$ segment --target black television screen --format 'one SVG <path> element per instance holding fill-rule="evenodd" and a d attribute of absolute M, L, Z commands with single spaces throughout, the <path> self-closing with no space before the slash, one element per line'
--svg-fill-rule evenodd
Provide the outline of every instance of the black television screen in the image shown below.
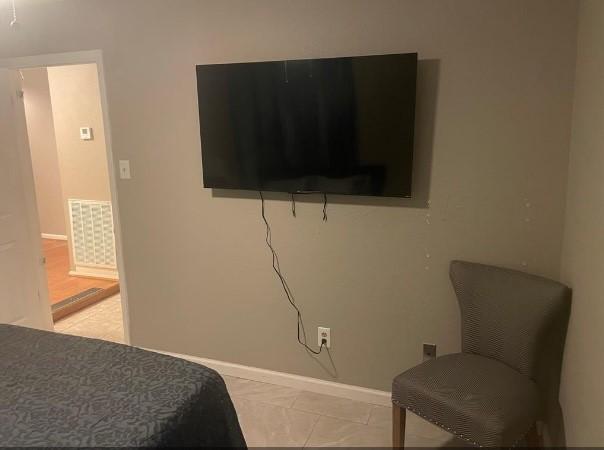
<path fill-rule="evenodd" d="M 204 186 L 209 188 L 323 193 L 400 197 L 410 197 L 411 188 L 417 62 L 417 53 L 388 55 L 207 65 L 197 65 L 197 79 Z"/>

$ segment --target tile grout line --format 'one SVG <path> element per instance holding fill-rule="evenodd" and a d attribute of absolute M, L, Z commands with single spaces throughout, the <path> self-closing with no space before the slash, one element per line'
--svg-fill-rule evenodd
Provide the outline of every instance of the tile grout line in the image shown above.
<path fill-rule="evenodd" d="M 303 445 L 302 444 L 302 448 L 307 448 L 307 445 L 315 429 L 317 424 L 321 418 L 322 417 L 321 415 L 317 415 L 317 417 L 313 424 L 311 429 Z"/>
<path fill-rule="evenodd" d="M 306 448 L 315 430 L 317 425 L 321 418 L 334 419 L 350 424 L 371 429 L 388 429 L 388 427 L 371 426 L 367 423 L 362 423 L 357 421 L 353 421 L 339 417 L 331 416 L 307 411 L 279 405 L 277 405 L 258 400 L 252 400 L 235 394 L 228 393 L 232 397 L 252 404 L 277 408 L 283 410 L 292 410 L 298 412 L 315 416 L 315 419 L 302 447 L 302 448 Z"/>
<path fill-rule="evenodd" d="M 253 400 L 240 395 L 230 393 L 227 388 L 227 392 L 228 392 L 230 397 L 233 398 L 254 404 L 256 404 L 278 408 L 285 409 L 291 409 L 293 410 L 293 408 L 285 406 L 275 404 L 260 400 Z M 314 414 L 305 412 L 305 413 L 314 415 L 318 415 L 319 414 Z M 304 412 L 305 411 L 295 410 L 294 411 L 300 412 Z"/>
<path fill-rule="evenodd" d="M 370 425 L 371 417 L 372 417 L 374 412 L 380 406 L 376 405 L 372 405 L 372 407 L 369 412 L 366 425 Z"/>
<path fill-rule="evenodd" d="M 246 395 L 239 395 L 229 392 L 230 395 L 249 402 L 271 406 L 277 407 L 285 409 L 290 409 L 295 411 L 322 417 L 339 420 L 349 423 L 373 427 L 373 425 L 368 425 L 372 414 L 379 406 L 364 402 L 358 401 L 353 402 L 368 406 L 370 407 L 366 418 L 360 421 L 333 415 L 297 408 L 296 404 L 300 396 L 305 393 L 317 394 L 309 391 L 299 390 L 291 406 L 278 405 L 276 404 L 261 400 L 253 400 L 244 396 Z M 233 377 L 240 379 L 262 384 L 269 386 L 282 387 L 282 386 L 269 383 L 265 383 L 238 377 Z M 325 395 L 327 397 L 331 397 L 333 396 Z M 379 428 L 379 425 L 374 427 Z"/>
<path fill-rule="evenodd" d="M 351 423 L 360 425 L 364 425 L 369 426 L 368 422 L 370 416 L 367 417 L 366 421 L 362 421 L 352 420 L 348 418 L 344 418 L 340 416 L 332 415 L 324 413 L 319 413 L 319 412 L 296 408 L 293 405 L 290 409 L 292 409 L 301 412 L 318 415 L 324 417 L 340 420 Z M 358 403 L 363 403 L 370 406 L 376 406 L 368 403 L 360 402 Z"/>

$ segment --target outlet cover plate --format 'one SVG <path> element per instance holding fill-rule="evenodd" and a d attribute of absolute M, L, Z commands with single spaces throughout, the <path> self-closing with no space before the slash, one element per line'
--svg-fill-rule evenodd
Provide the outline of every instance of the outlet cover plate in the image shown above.
<path fill-rule="evenodd" d="M 326 341 L 325 347 L 330 348 L 331 348 L 331 343 L 330 328 L 324 327 L 318 327 L 318 345 L 320 348 L 323 339 L 327 340 Z"/>
<path fill-rule="evenodd" d="M 425 361 L 427 360 L 436 358 L 437 347 L 436 344 L 427 343 L 423 343 L 423 360 Z"/>

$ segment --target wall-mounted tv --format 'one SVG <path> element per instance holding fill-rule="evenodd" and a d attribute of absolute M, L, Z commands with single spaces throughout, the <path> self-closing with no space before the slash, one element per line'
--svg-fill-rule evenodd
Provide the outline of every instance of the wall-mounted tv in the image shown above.
<path fill-rule="evenodd" d="M 417 65 L 417 53 L 369 56 L 205 65 L 197 65 L 197 82 L 204 186 L 208 188 L 275 191 L 294 193 L 304 192 L 399 197 L 411 197 L 411 187 Z"/>

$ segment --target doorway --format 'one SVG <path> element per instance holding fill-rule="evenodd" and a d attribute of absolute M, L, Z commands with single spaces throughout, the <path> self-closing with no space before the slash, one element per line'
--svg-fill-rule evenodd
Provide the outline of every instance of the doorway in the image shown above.
<path fill-rule="evenodd" d="M 68 333 L 129 343 L 125 283 L 122 260 L 118 210 L 109 133 L 101 55 L 100 51 L 92 51 L 22 58 L 0 61 L 0 67 L 6 67 L 19 72 L 21 93 L 33 182 L 31 188 L 35 193 L 35 207 L 39 228 L 37 239 L 45 264 L 45 280 L 38 290 L 38 296 L 51 306 L 55 330 Z"/>
<path fill-rule="evenodd" d="M 106 157 L 105 140 L 102 123 L 102 111 L 96 63 L 23 69 L 20 73 L 41 236 L 42 250 L 45 260 L 49 297 L 54 322 L 118 293 L 119 279 L 116 262 L 109 178 Z"/>

